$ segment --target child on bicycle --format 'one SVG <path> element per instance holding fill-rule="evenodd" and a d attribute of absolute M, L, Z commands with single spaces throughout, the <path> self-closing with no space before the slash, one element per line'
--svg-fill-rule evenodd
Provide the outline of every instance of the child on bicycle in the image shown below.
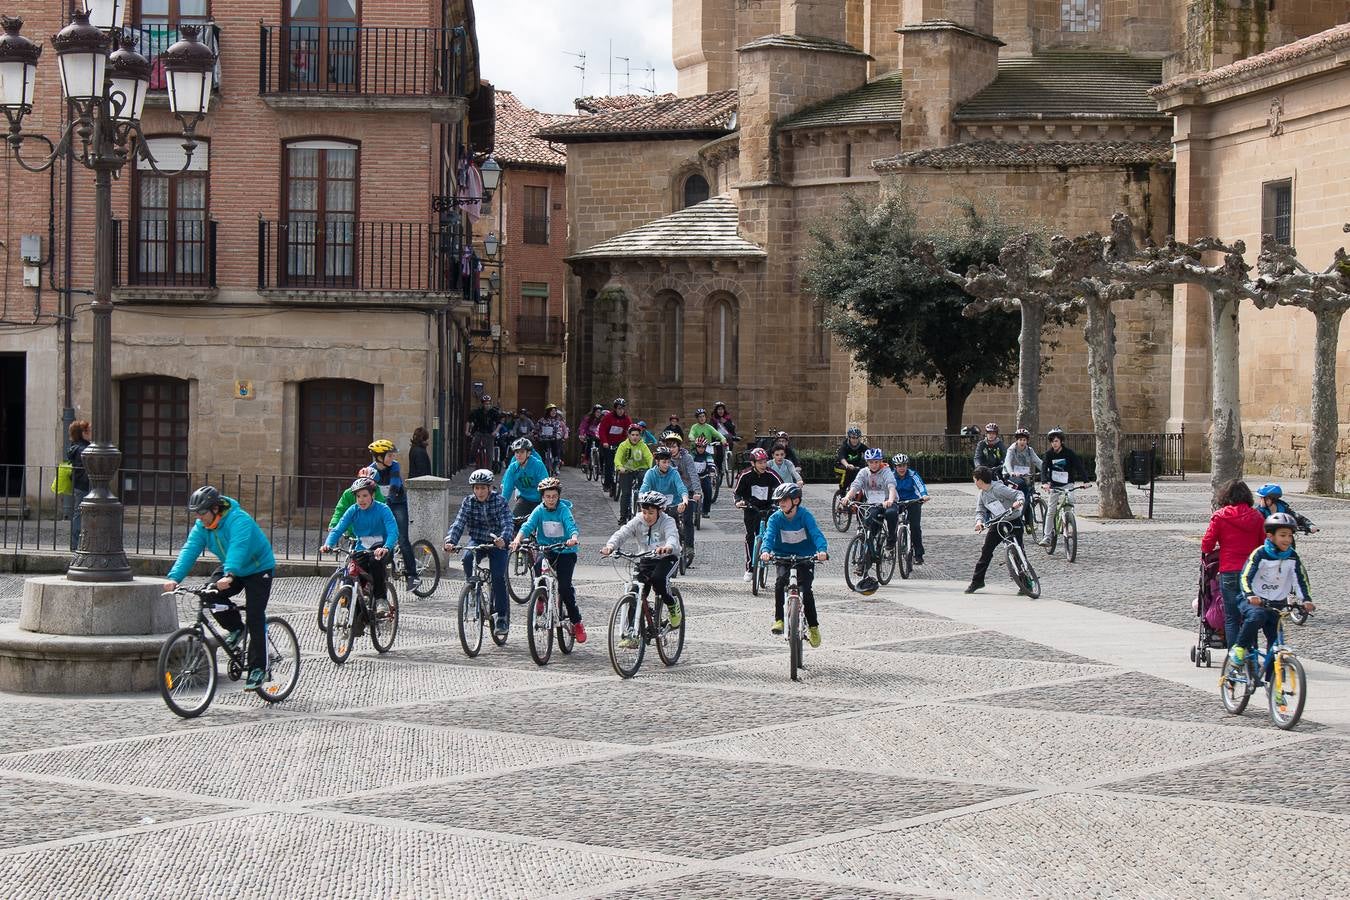
<path fill-rule="evenodd" d="M 1277 513 L 1283 513 L 1293 517 L 1300 532 L 1307 534 L 1316 534 L 1319 530 L 1312 521 L 1294 511 L 1288 502 L 1282 498 L 1282 487 L 1278 484 L 1268 483 L 1257 489 L 1259 511 L 1268 516 Z"/>
<path fill-rule="evenodd" d="M 980 493 L 977 503 L 977 521 L 975 527 L 977 533 L 988 531 L 969 586 L 965 590 L 966 594 L 974 593 L 985 586 L 985 577 L 994 552 L 1002 541 L 999 527 L 985 528 L 990 522 L 1003 516 L 1010 511 L 1020 511 L 1024 504 L 1022 493 L 1017 489 L 998 481 L 992 469 L 986 466 L 979 466 L 973 472 L 973 480 Z M 1012 538 L 1022 547 L 1022 528 L 1011 527 Z M 1020 522 L 1020 515 L 1006 520 L 1014 524 Z"/>
<path fill-rule="evenodd" d="M 1048 448 L 1043 458 L 1041 474 L 1042 490 L 1047 493 L 1055 489 L 1064 489 L 1073 481 L 1079 482 L 1085 487 L 1088 480 L 1086 471 L 1078 455 L 1065 444 L 1063 429 L 1051 428 L 1047 433 Z M 1051 534 L 1055 526 L 1057 511 L 1055 502 L 1050 502 L 1046 511 L 1044 530 L 1040 542 L 1041 546 L 1049 547 Z"/>
<path fill-rule="evenodd" d="M 682 621 L 682 608 L 672 594 L 669 583 L 671 574 L 677 563 L 680 550 L 679 528 L 675 520 L 665 513 L 667 502 L 665 495 L 654 491 L 643 491 L 638 498 L 640 512 L 614 532 L 601 550 L 602 556 L 609 556 L 627 540 L 632 540 L 638 544 L 641 552 L 654 552 L 657 557 L 640 560 L 635 570 L 635 576 L 640 583 L 654 590 L 659 600 L 667 606 L 669 626 L 677 629 Z M 621 646 L 632 646 L 633 639 L 625 638 Z"/>
<path fill-rule="evenodd" d="M 1241 623 L 1237 638 L 1229 653 L 1233 666 L 1243 666 L 1248 655 L 1255 652 L 1257 630 L 1263 631 L 1268 647 L 1276 640 L 1280 615 L 1271 605 L 1281 604 L 1292 596 L 1297 597 L 1308 611 L 1314 610 L 1305 569 L 1293 545 L 1298 522 L 1287 513 L 1272 513 L 1265 521 L 1266 541 L 1250 554 L 1240 576 L 1241 598 L 1238 605 Z M 1268 667 L 1274 660 L 1267 660 Z"/>
<path fill-rule="evenodd" d="M 549 476 L 548 469 L 529 438 L 521 438 L 516 440 L 510 447 L 514 458 L 504 473 L 500 494 L 509 502 L 514 494 L 518 497 L 512 513 L 518 517 L 527 517 L 540 502 L 538 484 Z"/>
<path fill-rule="evenodd" d="M 171 592 L 175 590 L 204 550 L 208 549 L 220 559 L 221 567 L 212 577 L 219 595 L 226 599 L 245 592 L 248 636 L 248 674 L 246 690 L 260 689 L 266 677 L 266 611 L 272 585 L 275 556 L 266 534 L 236 500 L 223 495 L 213 486 L 203 485 L 189 497 L 188 508 L 197 517 L 174 565 L 166 577 L 165 590 Z M 220 626 L 229 632 L 226 639 L 232 649 L 244 635 L 244 622 L 238 610 L 233 608 L 213 615 Z"/>
<path fill-rule="evenodd" d="M 694 439 L 694 448 L 691 454 L 695 470 L 699 480 L 703 505 L 702 514 L 705 518 L 710 517 L 713 500 L 714 480 L 718 475 L 715 464 L 715 456 L 714 451 L 710 449 L 707 438 L 700 436 Z"/>
<path fill-rule="evenodd" d="M 587 636 L 576 600 L 573 575 L 577 561 L 577 549 L 579 534 L 571 509 L 571 502 L 561 500 L 562 487 L 559 478 L 547 477 L 538 484 L 543 503 L 534 509 L 511 543 L 511 550 L 517 550 L 525 539 L 534 538 L 541 551 L 552 554 L 552 566 L 557 578 L 559 593 L 573 626 L 577 643 L 586 643 Z M 538 609 L 536 614 L 542 614 L 544 610 Z M 536 575 L 540 569 L 536 563 Z"/>
<path fill-rule="evenodd" d="M 508 555 L 506 544 L 513 534 L 513 521 L 510 508 L 505 498 L 493 489 L 494 474 L 488 469 L 477 469 L 468 476 L 473 493 L 465 498 L 445 538 L 444 549 L 451 553 L 456 552 L 459 539 L 467 531 L 473 544 L 490 544 L 494 547 L 486 551 L 491 569 L 491 590 L 496 617 L 493 634 L 500 640 L 504 640 L 509 631 L 510 603 L 507 591 L 506 578 Z M 472 578 L 476 560 L 473 553 L 465 553 L 463 560 L 466 578 Z"/>
<path fill-rule="evenodd" d="M 930 499 L 925 483 L 907 455 L 903 453 L 897 453 L 892 458 L 892 468 L 897 490 L 897 498 L 901 503 L 910 502 L 907 513 L 915 565 L 922 565 L 924 560 L 924 547 L 922 533 L 922 504 L 927 503 Z"/>
<path fill-rule="evenodd" d="M 373 479 L 359 476 L 349 488 L 355 499 L 355 504 L 347 509 L 336 525 L 332 527 L 319 552 L 333 552 L 341 536 L 350 530 L 364 549 L 371 551 L 371 561 L 364 567 L 371 578 L 373 596 L 378 610 L 387 606 L 387 573 L 386 566 L 391 547 L 397 546 L 399 535 L 397 520 L 388 505 L 374 502 L 377 486 Z M 364 634 L 365 620 L 361 605 L 358 604 L 353 624 L 353 636 Z"/>
<path fill-rule="evenodd" d="M 336 528 L 346 511 L 356 504 L 356 498 L 350 486 L 341 494 L 328 523 L 328 530 Z M 372 498 L 374 502 L 381 505 L 385 505 L 385 501 L 377 490 Z M 355 533 L 349 528 L 347 533 L 355 538 Z"/>
<path fill-rule="evenodd" d="M 635 514 L 632 508 L 631 498 L 634 491 L 635 481 L 640 486 L 646 473 L 654 463 L 652 452 L 642 438 L 643 430 L 635 423 L 629 426 L 626 439 L 618 444 L 613 454 L 612 464 L 617 482 L 620 508 L 619 515 L 619 525 L 626 523 Z"/>
<path fill-rule="evenodd" d="M 828 544 L 812 513 L 802 507 L 802 490 L 796 483 L 783 483 L 774 490 L 773 499 L 779 509 L 768 518 L 761 559 L 767 563 L 774 556 L 813 556 L 821 562 L 828 558 Z M 785 564 L 779 563 L 775 586 L 775 615 L 771 633 L 775 635 L 783 635 L 785 595 L 792 568 L 796 569 L 808 630 L 809 642 L 814 649 L 820 647 L 821 639 L 813 591 L 814 566 L 807 563 Z"/>
<path fill-rule="evenodd" d="M 752 578 L 752 556 L 761 518 L 767 518 L 773 509 L 772 494 L 782 482 L 778 475 L 768 468 L 768 453 L 757 446 L 749 451 L 751 467 L 740 474 L 737 479 L 734 494 L 737 507 L 742 509 L 746 544 L 744 581 L 749 582 Z"/>
<path fill-rule="evenodd" d="M 882 449 L 873 447 L 864 452 L 866 468 L 858 472 L 849 491 L 849 499 L 863 501 L 870 504 L 868 527 L 879 526 L 879 520 L 884 517 L 887 530 L 887 550 L 894 549 L 899 518 L 897 486 L 893 471 L 886 463 Z"/>
<path fill-rule="evenodd" d="M 1002 468 L 1005 476 L 1013 485 L 1021 490 L 1024 496 L 1024 515 L 1026 527 L 1031 527 L 1031 505 L 1033 486 L 1033 481 L 1040 471 L 1042 463 L 1040 456 L 1030 446 L 1030 431 L 1020 426 L 1015 432 L 1013 446 L 1008 449 Z"/>

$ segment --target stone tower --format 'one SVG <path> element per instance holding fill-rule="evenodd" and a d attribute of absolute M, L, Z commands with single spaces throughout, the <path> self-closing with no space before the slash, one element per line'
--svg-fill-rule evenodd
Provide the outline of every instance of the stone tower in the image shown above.
<path fill-rule="evenodd" d="M 735 50 L 737 0 L 672 0 L 673 14 L 672 53 L 677 75 L 677 94 L 683 97 L 734 89 L 737 84 Z"/>
<path fill-rule="evenodd" d="M 997 75 L 998 54 L 1003 42 L 993 36 L 993 0 L 904 0 L 904 23 L 899 30 L 901 36 L 900 65 L 905 92 L 905 103 L 902 120 L 901 145 L 904 151 L 918 150 L 954 144 L 952 115 L 958 106 L 990 84 Z"/>

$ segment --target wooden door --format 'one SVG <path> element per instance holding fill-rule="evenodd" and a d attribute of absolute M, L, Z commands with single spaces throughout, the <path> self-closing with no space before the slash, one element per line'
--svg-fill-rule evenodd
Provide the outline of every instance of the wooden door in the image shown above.
<path fill-rule="evenodd" d="M 373 385 L 351 380 L 325 379 L 305 382 L 300 385 L 299 410 L 299 451 L 298 470 L 301 480 L 297 501 L 301 507 L 331 507 L 355 477 L 357 470 L 371 461 L 368 446 L 373 439 Z"/>
<path fill-rule="evenodd" d="M 121 498 L 126 505 L 175 506 L 185 504 L 191 491 L 187 472 L 189 421 L 189 382 L 169 377 L 151 376 L 125 379 L 119 383 L 119 446 L 123 454 L 121 466 Z"/>

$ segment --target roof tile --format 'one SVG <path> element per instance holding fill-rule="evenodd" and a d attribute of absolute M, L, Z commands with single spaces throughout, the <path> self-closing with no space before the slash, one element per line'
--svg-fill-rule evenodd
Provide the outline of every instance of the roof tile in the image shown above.
<path fill-rule="evenodd" d="M 593 115 L 575 117 L 541 129 L 537 136 L 547 139 L 568 142 L 633 139 L 645 135 L 717 136 L 733 130 L 737 107 L 737 91 L 730 90 L 688 97 L 660 98 Z"/>
<path fill-rule="evenodd" d="M 550 115 L 525 107 L 512 92 L 498 89 L 495 93 L 496 115 L 494 145 L 494 158 L 503 165 L 526 165 L 561 169 L 565 167 L 566 155 L 562 150 L 535 136 L 538 130 L 576 117 Z"/>
<path fill-rule="evenodd" d="M 1264 69 L 1277 67 L 1292 61 L 1341 48 L 1350 45 L 1350 23 L 1346 23 L 1276 48 L 1200 74 L 1189 74 L 1172 80 L 1152 92 L 1155 96 L 1181 86 L 1206 87 L 1254 73 Z"/>
<path fill-rule="evenodd" d="M 1056 141 L 1015 143 L 986 140 L 906 153 L 874 162 L 873 169 L 882 172 L 911 168 L 951 169 L 997 167 L 1022 167 L 1125 166 L 1166 163 L 1172 159 L 1172 147 L 1170 141 Z"/>
<path fill-rule="evenodd" d="M 568 257 L 568 261 L 616 258 L 661 258 L 684 257 L 713 258 L 762 258 L 767 255 L 762 248 L 740 237 L 738 230 L 738 208 L 728 195 L 719 195 L 603 241 L 588 249 Z"/>
<path fill-rule="evenodd" d="M 1037 53 L 1026 57 L 1001 58 L 998 63 L 998 75 L 991 84 L 957 110 L 954 119 L 961 121 L 980 120 L 1165 118 L 1147 91 L 1161 82 L 1162 60 L 1106 51 L 1075 50 Z"/>
<path fill-rule="evenodd" d="M 899 123 L 903 108 L 903 96 L 900 71 L 883 76 L 854 90 L 834 97 L 792 115 L 780 123 L 780 128 L 789 129 L 825 127 L 877 123 Z"/>
<path fill-rule="evenodd" d="M 634 106 L 658 100 L 674 100 L 677 95 L 671 93 L 657 94 L 634 94 L 603 96 L 594 96 L 578 98 L 574 101 L 574 106 L 579 112 L 595 114 L 630 108 Z"/>

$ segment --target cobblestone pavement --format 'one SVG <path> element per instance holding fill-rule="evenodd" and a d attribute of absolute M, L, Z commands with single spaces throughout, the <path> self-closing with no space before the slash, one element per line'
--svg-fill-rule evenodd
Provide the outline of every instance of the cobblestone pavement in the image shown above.
<path fill-rule="evenodd" d="M 614 508 L 590 485 L 570 491 L 587 541 L 578 571 L 579 600 L 592 640 L 538 668 L 526 650 L 524 607 L 514 605 L 510 641 L 469 660 L 458 644 L 453 616 L 462 577 L 454 570 L 429 599 L 405 598 L 397 645 L 381 657 L 365 641 L 340 669 L 327 658 L 313 612 L 323 578 L 280 578 L 271 609 L 295 625 L 304 655 L 299 687 L 285 703 L 269 708 L 227 679 L 206 715 L 188 722 L 171 715 L 157 696 L 39 697 L 0 694 L 0 879 L 6 898 L 239 896 L 300 897 L 1220 897 L 1239 889 L 1254 896 L 1350 897 L 1350 738 L 1308 721 L 1289 734 L 1270 727 L 1259 698 L 1242 717 L 1226 716 L 1216 694 L 1101 661 L 1090 644 L 1066 650 L 920 609 L 917 601 L 968 577 L 979 540 L 969 529 L 973 497 L 964 486 L 937 486 L 926 513 L 927 564 L 866 599 L 845 591 L 838 564 L 846 538 L 827 523 L 824 488 L 807 491 L 837 557 L 818 571 L 817 592 L 825 646 L 808 652 L 802 682 L 788 680 L 785 643 L 768 635 L 771 604 L 741 581 L 741 522 L 723 502 L 698 534 L 696 566 L 680 583 L 689 619 L 684 656 L 669 670 L 650 651 L 637 678 L 618 680 L 606 655 L 606 622 L 623 573 L 593 552 L 612 527 Z M 1207 485 L 1165 483 L 1154 522 L 1100 523 L 1085 515 L 1078 563 L 1031 550 L 1048 596 L 1130 617 L 1190 629 L 1197 538 L 1205 520 Z M 1350 559 L 1350 508 L 1329 500 L 1297 504 L 1327 529 L 1301 541 L 1317 589 Z M 1330 663 L 1350 662 L 1350 619 L 1328 589 L 1322 613 L 1290 637 L 1307 656 Z M 0 620 L 16 619 L 21 580 L 0 575 Z M 1028 602 L 991 589 L 989 604 Z M 1178 631 L 1176 652 L 1184 659 L 1190 640 Z"/>

